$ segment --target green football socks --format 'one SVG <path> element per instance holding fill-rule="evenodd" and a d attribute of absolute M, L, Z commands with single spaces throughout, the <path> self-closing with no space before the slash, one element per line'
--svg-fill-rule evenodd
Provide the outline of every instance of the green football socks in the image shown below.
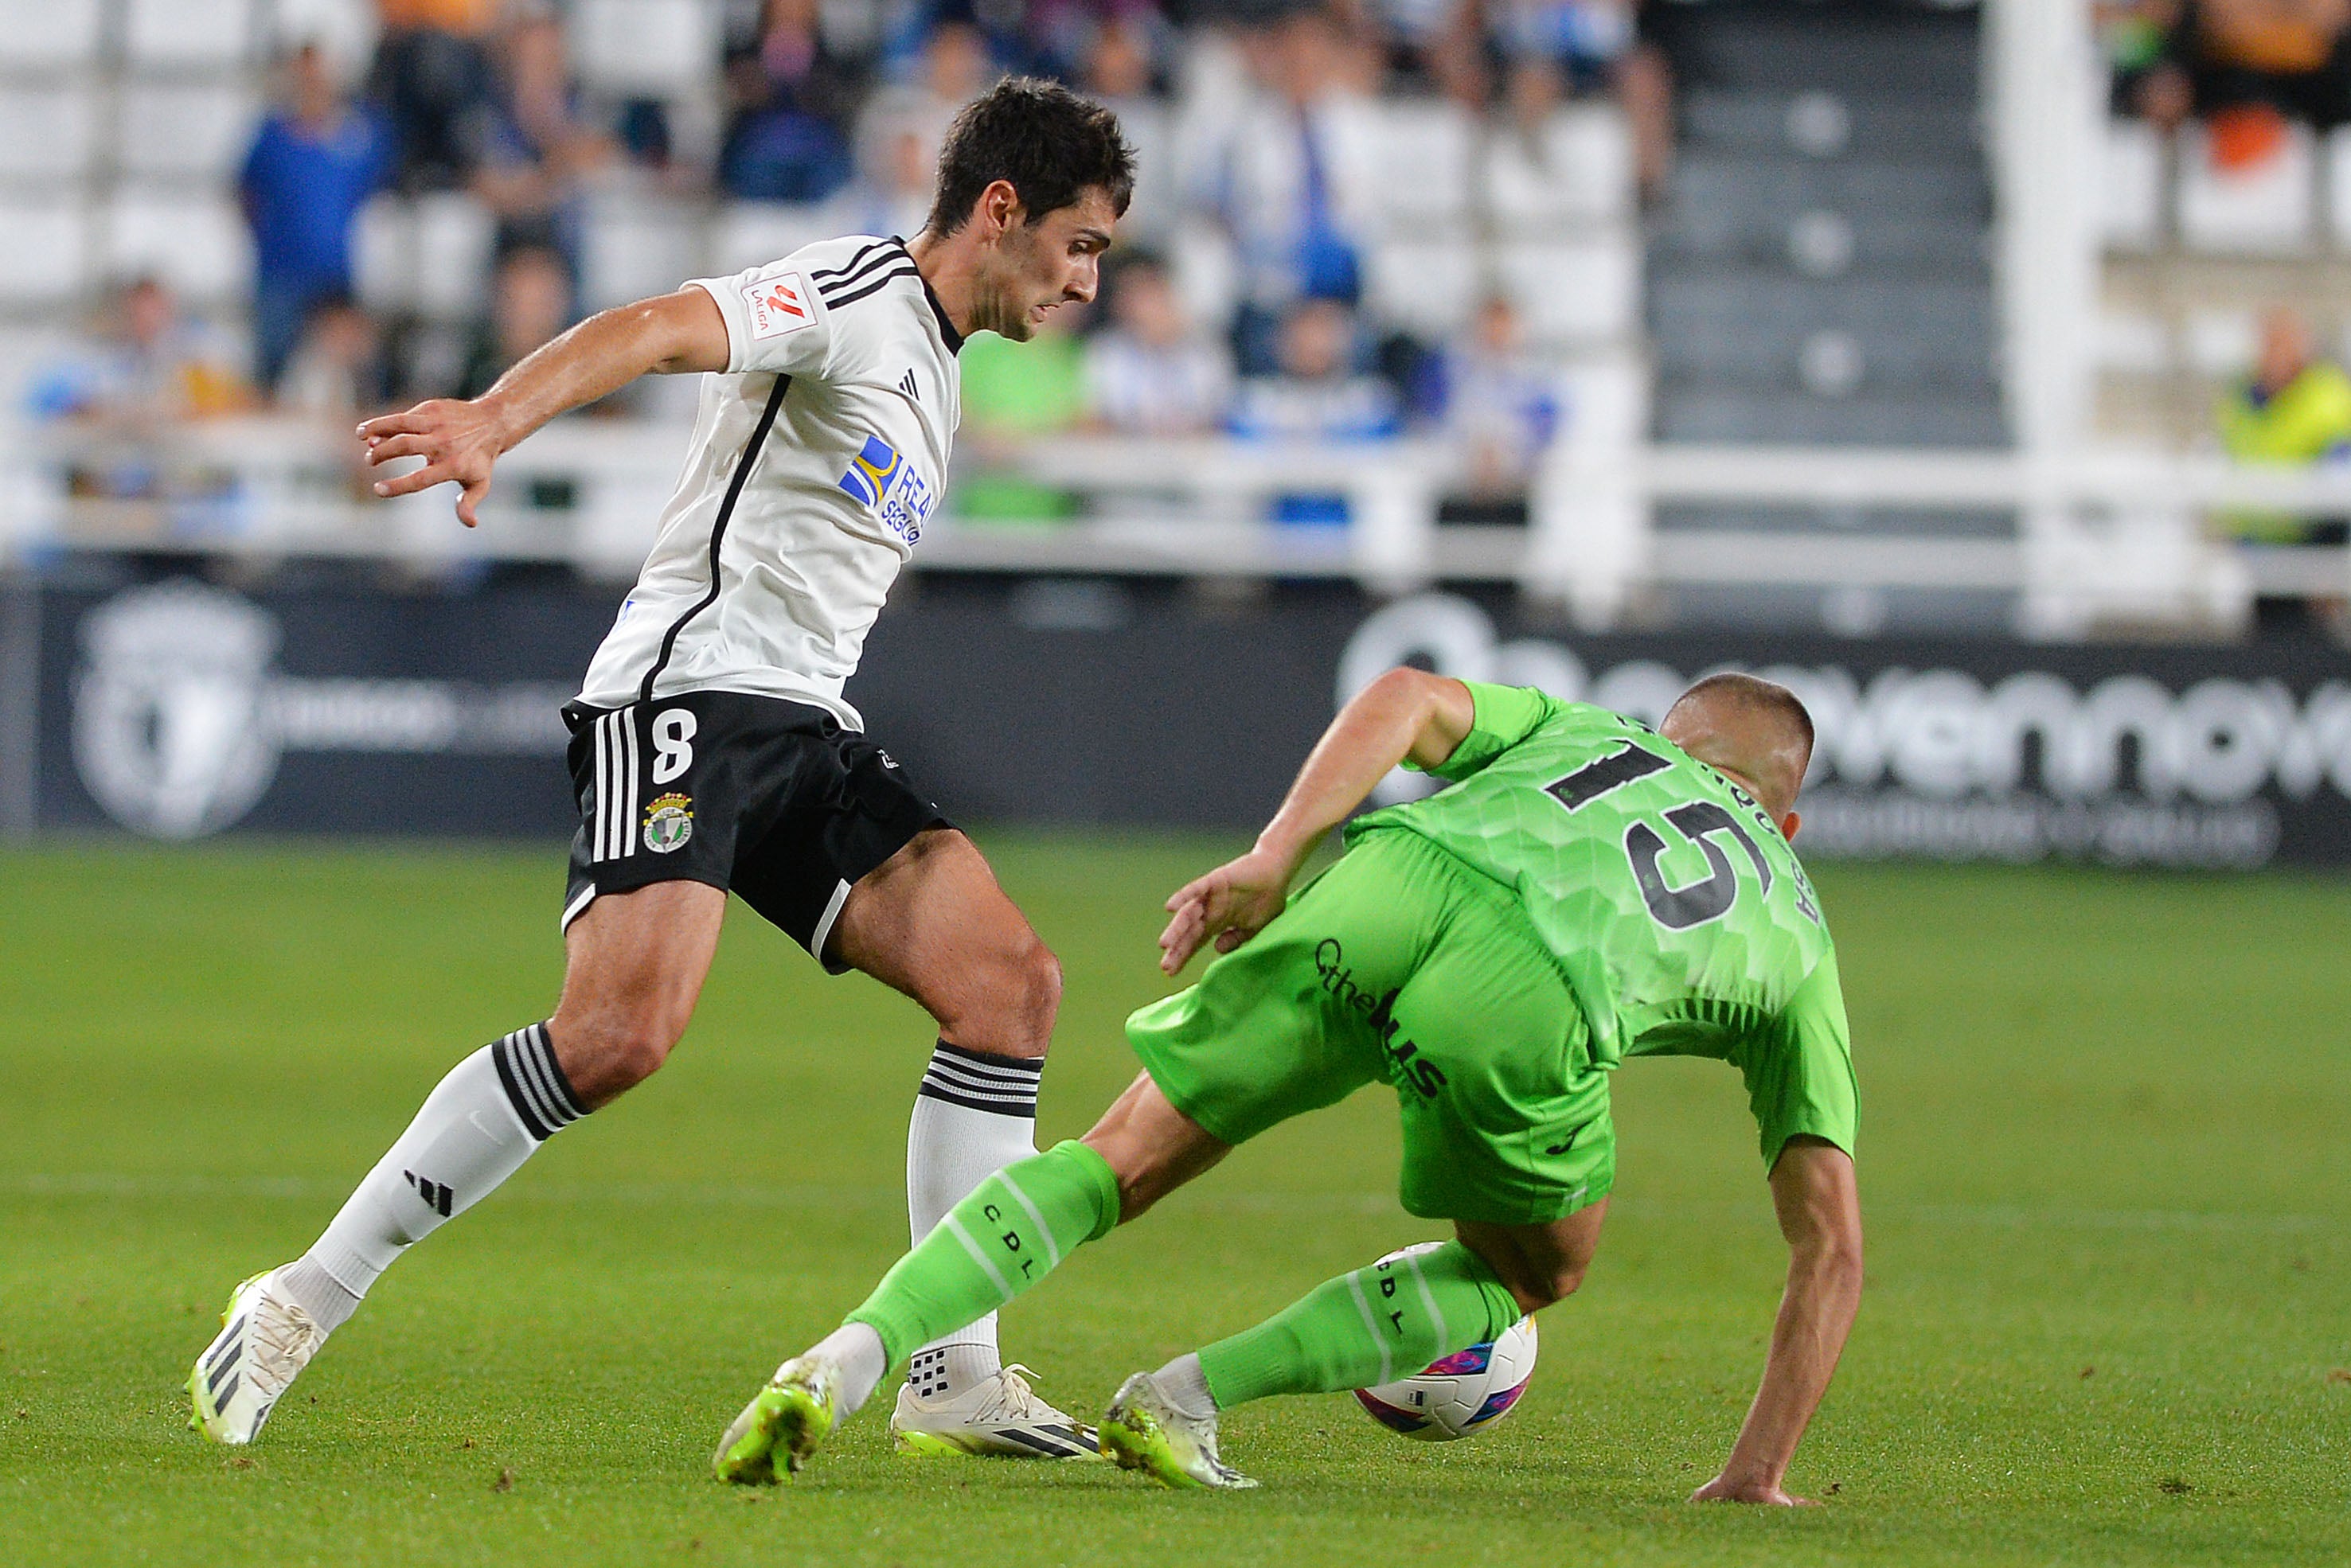
<path fill-rule="evenodd" d="M 1327 1281 L 1271 1319 L 1198 1352 L 1200 1364 L 1219 1409 L 1275 1394 L 1332 1392 L 1373 1385 L 1412 1375 L 1440 1357 L 1496 1337 L 1522 1315 L 1515 1301 L 1490 1268 L 1458 1240 L 1433 1249 L 1395 1256 Z"/>
<path fill-rule="evenodd" d="M 924 1344 L 993 1312 L 1029 1288 L 1078 1247 L 1107 1234 L 1119 1221 L 1120 1203 L 1115 1176 L 1102 1156 L 1082 1144 L 1070 1140 L 1035 1156 L 1006 1166 L 983 1181 L 887 1273 L 871 1295 L 844 1322 L 866 1323 L 880 1336 L 893 1367 Z"/>

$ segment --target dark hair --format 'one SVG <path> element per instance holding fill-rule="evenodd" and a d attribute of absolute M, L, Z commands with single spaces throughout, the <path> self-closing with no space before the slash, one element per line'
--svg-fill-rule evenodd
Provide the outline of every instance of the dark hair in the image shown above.
<path fill-rule="evenodd" d="M 963 227 L 983 191 L 998 179 L 1011 183 L 1032 225 L 1052 211 L 1075 204 L 1089 187 L 1105 190 L 1115 214 L 1123 215 L 1133 193 L 1134 155 L 1111 110 L 1058 84 L 1034 78 L 1008 78 L 963 109 L 950 128 L 941 153 L 935 200 L 925 228 L 943 236 Z"/>

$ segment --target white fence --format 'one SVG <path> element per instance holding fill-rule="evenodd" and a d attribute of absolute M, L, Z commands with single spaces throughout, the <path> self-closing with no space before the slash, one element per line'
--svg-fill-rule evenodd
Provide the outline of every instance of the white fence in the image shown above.
<path fill-rule="evenodd" d="M 1594 628 L 1620 623 L 1649 585 L 1739 584 L 2011 591 L 2022 632 L 2062 638 L 2117 625 L 2210 632 L 2238 625 L 2256 593 L 2351 594 L 2351 550 L 2328 547 L 2245 551 L 2208 538 L 2205 516 L 2231 507 L 2351 517 L 2351 468 L 2295 472 L 2238 468 L 2216 459 L 2152 456 L 1562 444 L 1533 486 L 1530 528 L 1438 528 L 1436 506 L 1459 474 L 1452 450 L 1425 440 L 1347 447 L 1062 437 L 999 455 L 1000 466 L 1092 498 L 1089 516 L 1066 524 L 935 527 L 916 552 L 925 569 L 1207 576 L 1349 577 L 1388 594 L 1443 580 L 1509 580 Z M 185 427 L 141 448 L 162 473 L 193 476 L 193 500 L 150 503 L 73 499 L 59 476 L 120 455 L 99 437 L 41 435 L 0 458 L 0 563 L 71 549 L 170 548 L 246 557 L 366 556 L 443 568 L 474 559 L 564 560 L 603 578 L 632 575 L 675 476 L 684 432 L 674 426 L 573 419 L 548 427 L 507 456 L 479 531 L 455 523 L 449 488 L 387 504 L 366 497 L 349 436 L 298 423 L 247 419 Z M 1658 528 L 1657 508 L 1677 503 L 2015 515 L 2010 537 Z M 1353 519 L 1345 528 L 1283 527 L 1265 521 L 1272 498 L 1304 492 L 1346 496 Z"/>

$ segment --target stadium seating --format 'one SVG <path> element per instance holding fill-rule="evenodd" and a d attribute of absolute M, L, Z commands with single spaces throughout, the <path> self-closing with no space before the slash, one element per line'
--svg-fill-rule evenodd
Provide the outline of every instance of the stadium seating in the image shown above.
<path fill-rule="evenodd" d="M 256 40 L 255 0 L 128 0 L 122 35 L 125 57 L 135 68 L 229 68 L 246 60 Z"/>
<path fill-rule="evenodd" d="M 580 0 L 572 7 L 569 37 L 573 63 L 586 88 L 618 96 L 670 99 L 692 98 L 707 90 L 717 49 L 717 7 L 705 0 Z"/>
<path fill-rule="evenodd" d="M 0 231 L 10 237 L 0 248 L 0 302 L 24 314 L 52 307 L 75 296 L 82 282 L 88 224 L 78 202 L 68 197 L 0 197 Z"/>
<path fill-rule="evenodd" d="M 24 0 L 6 8 L 5 26 L 0 26 L 0 70 L 53 70 L 86 68 L 97 59 L 100 41 L 102 16 L 99 0 Z"/>
<path fill-rule="evenodd" d="M 1996 320 L 1987 256 L 1991 197 L 1973 128 L 1976 74 L 1973 17 L 1845 8 L 1810 16 L 1721 6 L 1693 15 L 1694 68 L 1681 172 L 1647 261 L 1649 319 L 1658 372 L 1657 434 L 1672 439 L 1790 441 L 1936 446 L 1996 444 L 2006 438 L 1991 355 Z"/>
<path fill-rule="evenodd" d="M 125 175 L 198 179 L 216 184 L 233 180 L 249 143 L 260 107 L 253 92 L 242 83 L 183 83 L 139 80 L 128 84 L 121 94 L 116 143 L 118 166 Z"/>
<path fill-rule="evenodd" d="M 187 299 L 204 306 L 219 305 L 239 296 L 250 273 L 249 240 L 242 215 L 233 200 L 200 189 L 191 192 L 122 188 L 99 214 L 100 276 L 116 277 L 144 273 L 162 277 Z"/>
<path fill-rule="evenodd" d="M 2315 237 L 2316 142 L 2311 131 L 2298 124 L 2286 126 L 2283 143 L 2275 152 L 2247 168 L 2227 171 L 2215 165 L 2203 129 L 2191 125 L 2180 132 L 2178 220 L 2181 243 L 2191 251 L 2222 254 L 2294 254 L 2307 249 Z"/>
<path fill-rule="evenodd" d="M 95 151 L 96 105 L 90 95 L 73 85 L 34 82 L 0 88 L 0 177 L 14 182 L 37 183 L 53 187 L 78 182 L 87 174 Z"/>

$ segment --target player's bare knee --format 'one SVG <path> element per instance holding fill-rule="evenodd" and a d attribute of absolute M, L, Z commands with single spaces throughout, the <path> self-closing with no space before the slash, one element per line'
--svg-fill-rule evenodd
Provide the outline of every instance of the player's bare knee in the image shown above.
<path fill-rule="evenodd" d="M 593 1110 L 648 1078 L 663 1065 L 682 1030 L 658 1017 L 638 1015 L 567 1019 L 559 1013 L 549 1028 L 558 1061 L 574 1092 Z"/>
<path fill-rule="evenodd" d="M 1049 1043 L 1062 996 L 1063 979 L 1060 960 L 1042 942 L 1032 936 L 1027 948 L 1016 961 L 1018 1009 L 1024 1033 L 1034 1042 L 1034 1054 L 1043 1054 Z"/>
<path fill-rule="evenodd" d="M 1046 1055 L 1061 997 L 1062 980 L 1060 962 L 1034 934 L 986 969 L 987 981 L 971 988 L 968 1003 L 940 1019 L 944 1039 L 967 1049 L 1022 1059 L 1035 1059 Z"/>

